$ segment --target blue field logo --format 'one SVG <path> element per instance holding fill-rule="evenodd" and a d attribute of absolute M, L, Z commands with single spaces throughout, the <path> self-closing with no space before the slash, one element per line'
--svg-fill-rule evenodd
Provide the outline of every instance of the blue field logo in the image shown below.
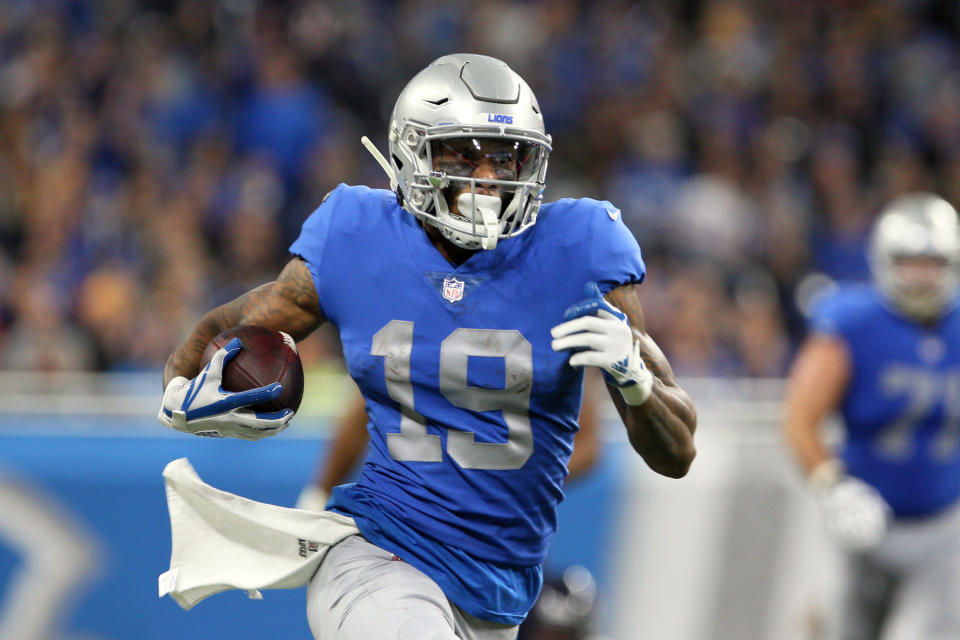
<path fill-rule="evenodd" d="M 487 123 L 513 125 L 513 116 L 511 115 L 487 113 L 480 114 L 481 118 L 485 117 Z"/>

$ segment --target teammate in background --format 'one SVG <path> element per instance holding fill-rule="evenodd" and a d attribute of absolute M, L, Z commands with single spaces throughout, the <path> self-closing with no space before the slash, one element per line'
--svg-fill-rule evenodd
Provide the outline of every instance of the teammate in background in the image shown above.
<path fill-rule="evenodd" d="M 221 349 L 200 377 L 199 359 L 209 340 L 228 327 L 250 323 L 284 331 L 299 340 L 329 319 L 339 330 L 347 368 L 366 399 L 372 425 L 370 452 L 357 482 L 334 489 L 328 509 L 353 518 L 360 533 L 329 549 L 308 587 L 307 616 L 315 638 L 512 639 L 541 587 L 541 564 L 553 532 L 581 399 L 584 367 L 600 368 L 634 448 L 654 471 L 670 477 L 684 477 L 694 457 L 695 410 L 689 396 L 677 385 L 668 362 L 645 330 L 637 290 L 646 273 L 637 243 L 612 204 L 583 198 L 541 205 L 551 143 L 537 103 L 527 84 L 501 61 L 484 56 L 457 54 L 441 57 L 412 79 L 400 94 L 390 121 L 388 161 L 365 140 L 391 179 L 391 191 L 339 185 L 307 220 L 280 277 L 208 313 L 167 362 L 160 421 L 181 431 L 255 439 L 282 430 L 291 417 L 288 411 L 263 417 L 245 407 L 277 391 L 227 393 L 219 390 L 219 375 L 229 350 Z"/>
<path fill-rule="evenodd" d="M 368 418 L 363 397 L 358 394 L 351 401 L 347 410 L 336 427 L 332 443 L 317 468 L 311 483 L 302 490 L 295 507 L 315 511 L 323 510 L 334 487 L 344 483 L 363 455 L 369 442 L 367 428 Z M 565 481 L 569 482 L 589 472 L 595 466 L 599 453 L 599 419 L 595 387 L 590 383 L 593 376 L 588 373 L 586 377 L 583 400 L 578 421 L 580 429 L 575 433 L 573 450 L 567 464 L 568 471 Z"/>
<path fill-rule="evenodd" d="M 957 308 L 960 283 L 960 227 L 955 209 L 940 197 L 919 193 L 902 196 L 888 205 L 875 224 L 868 253 L 875 285 L 845 285 L 821 303 L 812 315 L 810 334 L 793 365 L 787 392 L 785 434 L 790 448 L 806 472 L 827 532 L 847 553 L 849 586 L 843 611 L 843 640 L 889 638 L 960 639 L 960 346 L 960 312 Z M 821 423 L 834 410 L 842 415 L 847 438 L 837 452 L 829 451 L 820 432 Z"/>

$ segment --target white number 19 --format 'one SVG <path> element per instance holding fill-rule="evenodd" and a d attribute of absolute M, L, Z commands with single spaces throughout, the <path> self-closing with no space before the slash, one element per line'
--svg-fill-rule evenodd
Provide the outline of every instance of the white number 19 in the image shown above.
<path fill-rule="evenodd" d="M 532 347 L 519 331 L 459 328 L 452 333 L 441 344 L 439 366 L 440 393 L 454 406 L 473 411 L 501 411 L 507 428 L 507 441 L 502 443 L 477 443 L 471 431 L 448 431 L 447 449 L 451 458 L 463 468 L 498 470 L 520 469 L 533 452 L 533 439 L 529 416 L 529 409 L 532 381 Z M 387 393 L 400 407 L 400 433 L 387 433 L 387 445 L 391 456 L 396 460 L 411 462 L 440 462 L 443 455 L 440 436 L 427 434 L 426 419 L 414 410 L 414 396 L 410 373 L 410 361 L 413 344 L 414 322 L 393 320 L 374 334 L 370 355 L 383 356 Z M 492 389 L 470 385 L 468 381 L 468 360 L 470 356 L 504 358 L 505 382 L 503 389 Z"/>

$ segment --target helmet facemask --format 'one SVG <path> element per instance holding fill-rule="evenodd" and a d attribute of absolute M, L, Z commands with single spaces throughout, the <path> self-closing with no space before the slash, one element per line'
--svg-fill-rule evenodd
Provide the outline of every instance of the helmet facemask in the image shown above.
<path fill-rule="evenodd" d="M 922 320 L 936 318 L 954 295 L 958 284 L 956 269 L 957 265 L 952 265 L 944 256 L 930 255 L 895 255 L 892 259 L 890 280 L 891 290 L 897 304 L 907 315 Z"/>
<path fill-rule="evenodd" d="M 514 137 L 500 128 L 485 130 L 479 127 L 434 127 L 419 131 L 409 126 L 414 131 L 394 144 L 392 162 L 403 165 L 397 151 L 415 166 L 407 190 L 405 207 L 424 221 L 438 228 L 453 244 L 466 249 L 494 249 L 500 239 L 518 235 L 534 224 L 542 199 L 549 148 L 543 139 L 534 139 L 520 133 Z"/>

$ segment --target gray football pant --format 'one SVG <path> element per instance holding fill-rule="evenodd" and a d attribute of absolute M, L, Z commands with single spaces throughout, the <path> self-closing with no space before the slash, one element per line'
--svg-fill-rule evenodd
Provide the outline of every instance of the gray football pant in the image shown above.
<path fill-rule="evenodd" d="M 351 536 L 330 549 L 307 587 L 307 617 L 314 639 L 322 640 L 515 640 L 519 627 L 493 623 L 470 616 L 448 600 L 436 583 L 420 571 L 359 536 Z"/>
<path fill-rule="evenodd" d="M 935 517 L 918 521 L 896 521 L 883 542 L 875 551 L 848 557 L 848 587 L 843 610 L 842 640 L 960 640 L 960 506 L 954 506 L 946 512 Z"/>

